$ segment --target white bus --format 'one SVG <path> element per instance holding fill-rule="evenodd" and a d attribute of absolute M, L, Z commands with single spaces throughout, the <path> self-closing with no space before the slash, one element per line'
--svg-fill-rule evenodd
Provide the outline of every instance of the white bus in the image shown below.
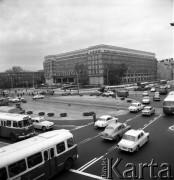
<path fill-rule="evenodd" d="M 31 117 L 27 115 L 16 114 L 8 113 L 0 113 L 0 135 L 1 137 L 5 137 L 9 138 L 13 141 L 15 141 L 19 139 L 23 139 L 24 138 L 33 136 L 35 133 L 35 132 L 34 128 L 32 124 Z"/>
<path fill-rule="evenodd" d="M 174 114 L 174 91 L 171 91 L 168 95 L 164 100 L 163 105 L 163 112 L 165 115 L 170 114 Z"/>
<path fill-rule="evenodd" d="M 66 170 L 70 169 L 74 162 L 78 157 L 77 148 L 77 144 L 75 144 L 72 133 L 68 130 L 63 129 L 61 130 L 55 130 L 41 134 L 39 135 L 22 141 L 0 148 L 0 180 L 46 180 L 50 178 L 55 175 L 62 170 Z"/>

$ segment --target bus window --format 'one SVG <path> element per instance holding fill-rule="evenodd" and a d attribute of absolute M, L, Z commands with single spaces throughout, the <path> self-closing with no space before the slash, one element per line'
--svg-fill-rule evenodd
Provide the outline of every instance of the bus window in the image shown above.
<path fill-rule="evenodd" d="M 6 120 L 8 121 L 7 122 L 6 126 L 11 127 L 11 121 Z"/>
<path fill-rule="evenodd" d="M 3 180 L 7 180 L 7 171 L 5 167 L 3 168 L 1 168 L 0 171 L 0 179 Z"/>
<path fill-rule="evenodd" d="M 23 120 L 24 127 L 28 126 L 32 124 L 31 119 L 26 119 L 28 120 Z"/>
<path fill-rule="evenodd" d="M 54 148 L 51 148 L 50 151 L 50 158 L 52 159 L 54 156 Z"/>
<path fill-rule="evenodd" d="M 44 151 L 44 160 L 47 161 L 48 159 L 48 151 L 46 151 L 48 150 Z"/>
<path fill-rule="evenodd" d="M 41 163 L 42 161 L 42 155 L 40 151 L 39 153 L 37 153 L 33 155 L 28 157 L 27 159 L 28 167 L 31 168 Z"/>
<path fill-rule="evenodd" d="M 13 121 L 13 127 L 18 127 L 18 123 L 15 121 Z"/>
<path fill-rule="evenodd" d="M 69 149 L 71 147 L 74 146 L 74 142 L 73 138 L 71 138 L 67 140 L 67 145 Z"/>
<path fill-rule="evenodd" d="M 58 154 L 63 153 L 61 152 L 65 151 L 65 144 L 66 143 L 62 142 L 56 145 L 57 151 Z"/>
<path fill-rule="evenodd" d="M 18 123 L 18 127 L 22 128 L 22 122 L 20 120 Z"/>
<path fill-rule="evenodd" d="M 8 168 L 9 172 L 9 176 L 12 177 L 13 177 L 21 173 L 22 171 L 23 173 L 26 169 L 26 163 L 24 158 L 23 160 L 21 160 L 17 162 L 10 165 L 9 166 Z"/>

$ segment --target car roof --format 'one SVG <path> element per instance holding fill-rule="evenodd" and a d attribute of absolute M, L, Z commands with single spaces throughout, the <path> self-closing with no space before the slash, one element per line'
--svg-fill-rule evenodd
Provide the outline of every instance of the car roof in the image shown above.
<path fill-rule="evenodd" d="M 152 106 L 146 106 L 143 108 L 152 108 Z"/>
<path fill-rule="evenodd" d="M 104 116 L 100 116 L 100 118 L 107 118 L 112 116 L 109 115 L 102 115 Z"/>
<path fill-rule="evenodd" d="M 43 117 L 39 116 L 37 117 L 32 117 L 33 120 L 38 120 L 45 119 Z"/>
<path fill-rule="evenodd" d="M 114 127 L 115 129 L 124 123 L 117 122 L 115 123 L 111 123 L 106 127 Z"/>
<path fill-rule="evenodd" d="M 132 130 L 129 130 L 124 134 L 129 135 L 138 136 L 141 132 L 145 132 L 142 130 L 138 130 L 130 129 Z"/>

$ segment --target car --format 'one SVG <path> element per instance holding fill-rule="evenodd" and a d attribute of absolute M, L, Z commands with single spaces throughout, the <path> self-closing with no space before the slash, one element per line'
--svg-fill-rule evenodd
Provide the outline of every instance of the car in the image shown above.
<path fill-rule="evenodd" d="M 145 96 L 149 96 L 148 91 L 144 91 L 143 94 L 143 98 Z"/>
<path fill-rule="evenodd" d="M 46 131 L 54 128 L 54 122 L 51 122 L 44 119 L 44 117 L 38 116 L 40 117 L 35 117 L 31 118 L 33 125 L 34 128 L 36 129 L 40 129 L 44 131 Z"/>
<path fill-rule="evenodd" d="M 125 151 L 132 152 L 138 151 L 140 147 L 142 147 L 145 143 L 149 141 L 149 133 L 144 132 L 144 130 L 136 130 L 132 129 L 130 130 L 129 130 L 124 134 L 122 138 L 118 144 L 118 149 Z"/>
<path fill-rule="evenodd" d="M 150 97 L 148 96 L 144 96 L 142 100 L 142 103 L 145 104 L 150 104 Z"/>
<path fill-rule="evenodd" d="M 155 92 L 156 91 L 155 87 L 152 87 L 151 90 L 151 92 Z"/>
<path fill-rule="evenodd" d="M 44 95 L 36 95 L 32 97 L 34 98 L 32 99 L 43 99 L 44 97 Z"/>
<path fill-rule="evenodd" d="M 143 110 L 142 111 L 142 115 L 150 115 L 148 116 L 155 114 L 155 108 L 154 108 L 151 106 L 145 106 Z"/>
<path fill-rule="evenodd" d="M 155 93 L 153 97 L 153 101 L 160 101 L 161 99 L 159 93 L 157 94 Z"/>
<path fill-rule="evenodd" d="M 17 97 L 13 98 L 9 98 L 9 102 L 15 103 L 20 102 L 20 99 Z"/>
<path fill-rule="evenodd" d="M 132 102 L 128 109 L 130 112 L 136 112 L 140 111 L 144 108 L 144 104 L 143 106 L 142 104 L 138 102 L 134 102 L 133 104 Z"/>
<path fill-rule="evenodd" d="M 105 127 L 109 125 L 111 123 L 113 123 L 118 122 L 118 118 L 108 115 L 104 115 L 100 117 L 94 124 L 95 127 Z"/>
<path fill-rule="evenodd" d="M 130 129 L 130 126 L 126 125 L 128 124 L 122 123 L 116 122 L 118 123 L 112 123 L 107 126 L 104 131 L 100 133 L 100 135 L 103 139 L 112 140 L 118 140 L 116 141 L 120 140 L 120 139 L 123 135 L 123 134 Z"/>
<path fill-rule="evenodd" d="M 111 91 L 106 91 L 108 92 L 105 92 L 101 95 L 104 97 L 106 97 L 113 96 L 115 93 Z"/>

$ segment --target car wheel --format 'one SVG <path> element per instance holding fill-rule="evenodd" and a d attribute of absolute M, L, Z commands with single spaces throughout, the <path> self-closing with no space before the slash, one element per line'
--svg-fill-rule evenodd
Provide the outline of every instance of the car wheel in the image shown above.
<path fill-rule="evenodd" d="M 46 131 L 47 130 L 45 126 L 43 126 L 42 129 L 44 131 Z"/>
<path fill-rule="evenodd" d="M 10 135 L 10 139 L 14 142 L 17 140 L 17 136 L 15 134 L 11 133 Z"/>
<path fill-rule="evenodd" d="M 137 146 L 136 151 L 139 151 L 139 146 Z"/>
<path fill-rule="evenodd" d="M 66 171 L 70 169 L 71 168 L 73 163 L 72 159 L 68 158 L 65 162 L 64 167 L 65 172 Z"/>

